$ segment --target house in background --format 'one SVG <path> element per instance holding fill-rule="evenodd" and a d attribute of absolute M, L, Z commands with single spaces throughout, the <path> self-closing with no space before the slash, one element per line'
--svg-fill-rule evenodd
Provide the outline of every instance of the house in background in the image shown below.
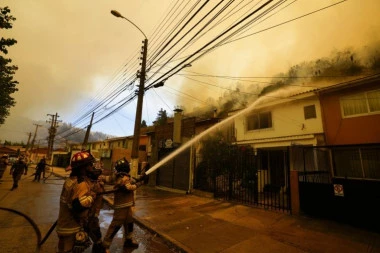
<path fill-rule="evenodd" d="M 361 226 L 366 226 L 379 231 L 380 223 L 378 216 L 380 209 L 377 204 L 380 197 L 380 87 L 380 75 L 372 75 L 341 83 L 320 89 L 318 93 L 320 99 L 323 122 L 327 145 L 311 149 L 303 148 L 304 153 L 314 154 L 314 158 L 321 164 L 325 164 L 324 168 L 326 177 L 322 178 L 321 167 L 319 170 L 309 162 L 305 162 L 305 169 L 310 176 L 300 176 L 300 197 L 301 209 L 306 213 L 335 219 Z"/>
<path fill-rule="evenodd" d="M 308 91 L 288 95 L 283 99 L 278 98 L 260 103 L 243 116 L 236 117 L 235 122 L 236 144 L 243 147 L 247 146 L 253 149 L 255 163 L 251 166 L 257 175 L 251 180 L 256 183 L 253 187 L 253 199 L 260 203 L 262 195 L 269 191 L 271 195 L 269 202 L 277 204 L 273 199 L 290 196 L 280 194 L 288 191 L 291 186 L 290 173 L 297 172 L 295 182 L 299 182 L 299 186 L 292 196 L 292 200 L 299 199 L 300 210 L 305 213 L 349 221 L 354 221 L 358 224 L 371 224 L 371 219 L 375 219 L 375 213 L 380 212 L 379 208 L 372 206 L 380 197 L 380 134 L 379 130 L 380 122 L 380 75 L 374 75 L 369 77 L 352 79 L 348 81 L 337 83 L 327 83 L 319 87 L 315 83 L 315 88 Z M 241 189 L 242 181 L 233 186 L 239 193 L 248 189 Z M 268 98 L 275 96 L 272 92 Z"/>
<path fill-rule="evenodd" d="M 127 136 L 123 137 L 108 138 L 102 141 L 98 141 L 88 142 L 85 150 L 90 150 L 91 154 L 102 163 L 104 169 L 106 174 L 112 173 L 115 162 L 120 159 L 125 158 L 130 162 L 131 160 L 131 154 L 132 148 L 133 136 Z M 150 142 L 149 136 L 145 133 L 149 130 L 146 128 L 141 128 L 141 132 L 139 146 L 139 169 L 141 169 L 147 161 L 148 157 L 148 146 Z M 80 143 L 74 143 L 70 145 L 69 151 L 70 157 L 68 161 L 70 161 L 72 155 L 79 151 L 83 149 L 83 145 Z"/>
<path fill-rule="evenodd" d="M 257 158 L 257 189 L 259 193 L 266 191 L 265 187 L 285 191 L 289 190 L 289 170 L 293 169 L 293 162 L 298 155 L 291 147 L 302 145 L 303 146 L 311 146 L 324 145 L 325 141 L 324 137 L 320 102 L 315 89 L 299 93 L 299 89 L 294 89 L 294 91 L 288 91 L 288 96 L 274 98 L 271 96 L 261 102 L 250 111 L 241 116 L 236 117 L 234 122 L 236 134 L 236 144 L 240 146 L 248 146 L 252 148 Z"/>
<path fill-rule="evenodd" d="M 319 94 L 322 108 L 324 124 L 324 130 L 326 137 L 326 145 L 344 145 L 374 143 L 380 143 L 380 133 L 379 129 L 380 123 L 380 74 L 375 76 L 362 78 L 352 81 L 342 83 L 322 89 L 318 92 Z"/>

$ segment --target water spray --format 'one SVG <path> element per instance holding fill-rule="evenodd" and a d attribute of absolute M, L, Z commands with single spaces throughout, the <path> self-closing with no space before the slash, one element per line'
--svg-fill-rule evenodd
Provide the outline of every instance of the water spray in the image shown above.
<path fill-rule="evenodd" d="M 268 97 L 264 97 L 264 96 L 259 98 L 248 107 L 233 115 L 232 115 L 211 127 L 203 132 L 196 136 L 192 139 L 173 152 L 153 166 L 147 171 L 145 172 L 147 176 L 148 175 L 156 170 L 161 166 L 169 161 L 177 155 L 185 150 L 208 134 L 220 127 L 230 122 L 237 117 L 238 117 L 245 114 L 250 111 L 258 104 Z"/>

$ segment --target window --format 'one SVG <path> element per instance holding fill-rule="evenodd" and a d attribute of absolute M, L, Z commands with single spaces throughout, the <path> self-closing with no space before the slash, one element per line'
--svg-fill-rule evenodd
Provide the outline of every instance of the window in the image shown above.
<path fill-rule="evenodd" d="M 367 93 L 367 97 L 368 101 L 369 109 L 370 112 L 379 112 L 380 110 L 380 90 L 376 90 Z"/>
<path fill-rule="evenodd" d="M 305 106 L 304 109 L 304 115 L 305 119 L 317 118 L 316 117 L 316 112 L 315 105 L 311 105 L 309 106 Z"/>
<path fill-rule="evenodd" d="M 271 128 L 272 126 L 272 121 L 271 112 L 264 112 L 260 113 L 257 113 L 249 115 L 246 119 L 247 123 L 247 130 L 255 130 L 260 129 Z"/>
<path fill-rule="evenodd" d="M 379 171 L 380 162 L 378 158 L 380 155 L 380 146 L 374 146 L 368 147 L 364 146 L 358 148 L 352 147 L 336 148 L 333 153 L 334 165 L 334 173 L 336 177 L 359 178 L 376 179 L 380 179 L 380 169 Z"/>
<path fill-rule="evenodd" d="M 345 96 L 340 99 L 343 117 L 375 113 L 380 113 L 380 90 L 375 90 L 368 92 L 360 93 L 348 96 Z"/>

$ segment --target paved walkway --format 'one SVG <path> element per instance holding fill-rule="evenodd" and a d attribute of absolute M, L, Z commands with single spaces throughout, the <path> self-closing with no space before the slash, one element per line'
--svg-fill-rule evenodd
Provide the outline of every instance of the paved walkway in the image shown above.
<path fill-rule="evenodd" d="M 170 242 L 183 252 L 197 252 L 201 253 L 218 252 L 226 253 L 231 252 L 291 252 L 380 252 L 380 234 L 329 221 L 296 216 L 220 201 L 210 198 L 201 197 L 190 194 L 188 195 L 161 190 L 147 186 L 145 186 L 137 190 L 137 198 L 134 216 L 137 222 L 156 233 Z M 60 176 L 68 175 L 62 169 L 54 168 L 53 173 Z M 105 196 L 105 200 L 112 206 L 112 197 Z"/>

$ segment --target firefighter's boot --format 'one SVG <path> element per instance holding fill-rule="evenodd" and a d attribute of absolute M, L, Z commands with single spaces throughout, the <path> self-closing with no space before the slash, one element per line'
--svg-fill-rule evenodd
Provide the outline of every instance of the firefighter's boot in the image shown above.
<path fill-rule="evenodd" d="M 139 246 L 139 244 L 131 238 L 127 238 L 124 243 L 123 247 L 126 248 L 138 248 Z"/>
<path fill-rule="evenodd" d="M 97 243 L 93 245 L 92 249 L 92 253 L 106 253 L 106 249 L 103 247 L 102 243 Z"/>

